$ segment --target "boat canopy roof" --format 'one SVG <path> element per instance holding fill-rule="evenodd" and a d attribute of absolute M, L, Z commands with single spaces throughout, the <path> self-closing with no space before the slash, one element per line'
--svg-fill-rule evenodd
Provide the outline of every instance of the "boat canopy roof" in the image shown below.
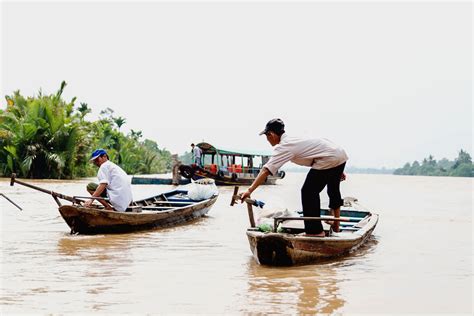
<path fill-rule="evenodd" d="M 232 149 L 214 146 L 206 142 L 202 142 L 197 144 L 197 145 L 203 152 L 203 154 L 218 154 L 222 155 L 245 156 L 259 156 L 268 157 L 273 155 L 273 151 L 251 150 L 246 150 Z"/>

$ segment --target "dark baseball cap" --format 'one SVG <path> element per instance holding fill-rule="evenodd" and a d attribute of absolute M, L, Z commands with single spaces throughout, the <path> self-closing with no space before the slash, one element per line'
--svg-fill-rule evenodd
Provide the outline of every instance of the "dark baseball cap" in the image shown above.
<path fill-rule="evenodd" d="M 285 126 L 282 120 L 278 118 L 277 119 L 273 119 L 269 121 L 266 125 L 264 130 L 258 134 L 261 135 L 268 133 L 266 132 L 272 131 L 278 134 L 284 131 L 284 128 Z"/>

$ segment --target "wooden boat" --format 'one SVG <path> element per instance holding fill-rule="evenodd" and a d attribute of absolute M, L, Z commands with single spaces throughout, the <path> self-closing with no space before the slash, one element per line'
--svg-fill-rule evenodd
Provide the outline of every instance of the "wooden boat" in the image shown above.
<path fill-rule="evenodd" d="M 261 265 L 284 266 L 299 265 L 313 263 L 326 259 L 345 255 L 354 251 L 364 244 L 371 235 L 377 224 L 379 216 L 366 210 L 361 210 L 355 199 L 345 201 L 345 207 L 341 208 L 341 217 L 335 218 L 330 215 L 328 210 L 321 210 L 321 217 L 280 217 L 274 218 L 274 232 L 264 232 L 256 226 L 253 217 L 252 204 L 256 201 L 247 199 L 251 227 L 246 232 L 252 253 L 255 260 Z M 327 237 L 315 237 L 305 236 L 303 220 L 328 220 L 340 222 L 340 232 L 334 233 L 328 224 L 322 223 Z"/>
<path fill-rule="evenodd" d="M 109 211 L 100 206 L 84 207 L 83 202 L 91 197 L 80 197 L 76 196 L 72 197 L 44 189 L 28 183 L 15 179 L 15 175 L 12 175 L 11 184 L 16 183 L 32 188 L 51 195 L 58 205 L 60 214 L 71 229 L 71 233 L 90 234 L 119 233 L 135 231 L 160 227 L 166 227 L 188 222 L 201 217 L 207 213 L 218 198 L 218 193 L 207 199 L 200 201 L 196 201 L 189 198 L 186 190 L 175 190 L 157 195 L 146 199 L 139 200 L 132 202 L 131 206 L 125 212 Z M 70 201 L 73 205 L 62 205 L 59 199 Z"/>
<path fill-rule="evenodd" d="M 59 207 L 59 211 L 61 215 L 71 229 L 71 233 L 89 234 L 108 233 L 120 233 L 148 229 L 158 227 L 166 227 L 190 221 L 203 216 L 208 212 L 217 199 L 218 195 L 202 201 L 194 201 L 188 198 L 187 191 L 181 190 L 175 190 L 165 193 L 142 200 L 134 201 L 132 205 L 126 212 L 108 211 L 101 208 L 88 208 L 77 205 L 64 205 Z"/>
<path fill-rule="evenodd" d="M 131 182 L 132 184 L 136 184 L 143 185 L 141 184 L 168 185 L 172 185 L 173 183 L 172 184 L 173 179 L 169 178 L 165 178 L 147 177 L 139 177 L 133 176 Z M 190 179 L 183 178 L 185 179 L 179 179 L 179 185 L 182 185 L 191 183 Z"/>
<path fill-rule="evenodd" d="M 179 168 L 181 175 L 186 178 L 195 180 L 203 178 L 210 178 L 215 180 L 216 185 L 250 185 L 259 173 L 262 167 L 268 160 L 272 154 L 271 152 L 243 150 L 237 150 L 225 149 L 221 147 L 216 147 L 206 142 L 202 142 L 196 145 L 202 150 L 202 156 L 201 158 L 203 166 L 199 166 L 195 164 L 185 165 L 181 165 Z M 275 184 L 277 180 L 285 178 L 285 172 L 281 170 L 276 175 L 268 176 L 264 184 Z"/>

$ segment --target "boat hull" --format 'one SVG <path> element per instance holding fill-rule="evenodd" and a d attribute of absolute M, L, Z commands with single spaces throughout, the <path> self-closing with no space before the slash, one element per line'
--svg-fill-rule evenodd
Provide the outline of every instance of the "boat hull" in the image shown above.
<path fill-rule="evenodd" d="M 299 235 L 284 233 L 265 233 L 250 229 L 247 231 L 247 235 L 252 253 L 255 259 L 261 265 L 284 266 L 299 265 L 313 263 L 326 259 L 345 255 L 359 248 L 371 235 L 378 221 L 378 214 L 371 214 L 371 216 L 363 228 L 353 233 L 339 234 L 333 237 L 308 237 Z"/>
<path fill-rule="evenodd" d="M 217 195 L 209 199 L 187 206 L 180 207 L 165 211 L 122 212 L 102 210 L 104 209 L 89 208 L 73 205 L 62 205 L 59 209 L 60 214 L 71 229 L 71 233 L 90 234 L 117 233 L 122 233 L 150 229 L 160 227 L 167 227 L 191 221 L 206 215 L 217 199 Z"/>

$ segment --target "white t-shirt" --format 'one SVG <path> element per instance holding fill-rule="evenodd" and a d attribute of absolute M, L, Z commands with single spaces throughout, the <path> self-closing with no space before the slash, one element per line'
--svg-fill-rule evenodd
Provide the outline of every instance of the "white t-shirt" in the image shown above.
<path fill-rule="evenodd" d="M 348 157 L 343 149 L 337 145 L 326 139 L 319 138 L 317 139 L 303 139 L 295 137 L 288 137 L 285 132 L 281 137 L 279 144 L 275 145 L 273 155 L 264 166 L 264 167 L 268 169 L 272 175 L 275 175 L 279 168 L 289 161 L 299 165 L 311 167 L 314 169 L 323 170 L 336 167 L 347 161 Z"/>
<path fill-rule="evenodd" d="M 131 186 L 131 182 L 129 178 L 125 172 L 117 165 L 110 161 L 107 161 L 101 165 L 98 171 L 98 178 L 100 184 L 107 183 L 107 194 L 114 209 L 118 211 L 125 211 L 132 201 L 133 200 Z"/>

